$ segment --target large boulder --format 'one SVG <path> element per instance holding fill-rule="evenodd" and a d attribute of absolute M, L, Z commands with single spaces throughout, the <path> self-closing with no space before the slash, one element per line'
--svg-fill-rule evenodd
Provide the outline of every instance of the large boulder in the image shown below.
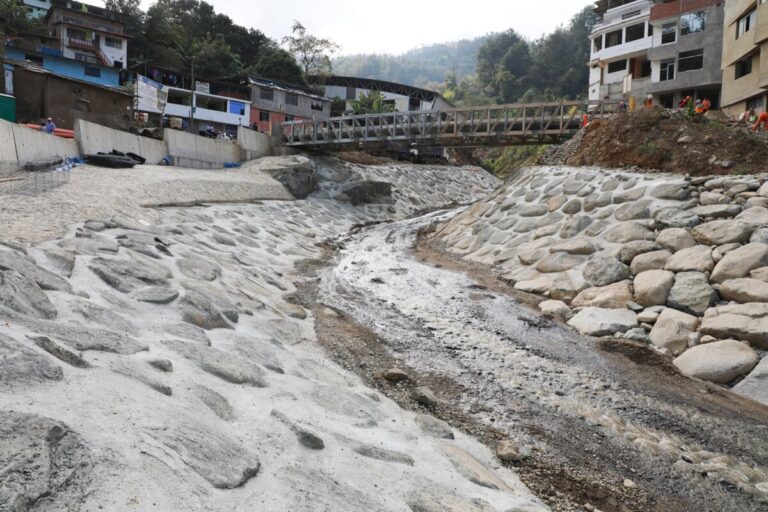
<path fill-rule="evenodd" d="M 741 303 L 760 302 L 768 302 L 768 282 L 751 278 L 741 278 L 739 279 L 729 280 L 722 283 L 719 289 L 720 296 L 725 300 L 743 302 Z"/>
<path fill-rule="evenodd" d="M 567 324 L 575 328 L 582 334 L 592 336 L 608 336 L 617 333 L 623 333 L 633 328 L 638 326 L 637 315 L 630 310 L 608 309 L 594 307 L 590 307 L 582 310 L 573 317 Z"/>
<path fill-rule="evenodd" d="M 549 254 L 539 261 L 535 269 L 543 273 L 554 273 L 566 271 L 580 264 L 584 261 L 581 257 L 562 252 L 558 252 Z"/>
<path fill-rule="evenodd" d="M 675 274 L 669 271 L 663 270 L 649 270 L 640 273 L 635 277 L 634 282 L 635 295 L 637 303 L 643 306 L 648 306 L 665 305 L 671 289 L 675 281 Z"/>
<path fill-rule="evenodd" d="M 677 355 L 681 353 L 687 348 L 689 336 L 695 332 L 699 322 L 698 318 L 671 308 L 666 308 L 659 316 L 650 334 L 651 341 L 655 347 L 669 350 L 672 354 Z"/>
<path fill-rule="evenodd" d="M 672 207 L 668 207 L 666 208 L 662 208 L 655 211 L 653 217 L 657 225 L 660 229 L 673 228 L 691 228 L 699 224 L 701 221 L 700 217 L 690 211 Z"/>
<path fill-rule="evenodd" d="M 744 243 L 748 242 L 753 231 L 754 227 L 749 224 L 739 221 L 717 220 L 694 227 L 691 232 L 696 241 L 702 244 L 711 245 L 722 245 L 732 243 Z"/>
<path fill-rule="evenodd" d="M 733 340 L 725 340 L 696 346 L 690 349 L 675 359 L 673 363 L 684 375 L 720 384 L 725 384 L 750 372 L 758 363 L 759 359 L 755 351 L 745 343 Z"/>
<path fill-rule="evenodd" d="M 645 271 L 663 269 L 672 256 L 671 252 L 664 250 L 660 251 L 654 251 L 637 255 L 632 261 L 630 266 L 630 270 L 633 275 L 637 275 Z"/>
<path fill-rule="evenodd" d="M 626 308 L 627 303 L 632 302 L 633 297 L 630 288 L 629 281 L 621 281 L 607 286 L 587 289 L 578 294 L 572 301 L 571 306 L 575 308 L 588 307 L 598 307 L 612 309 L 622 309 Z"/>
<path fill-rule="evenodd" d="M 293 196 L 298 199 L 304 199 L 310 194 L 316 190 L 318 182 L 317 176 L 310 159 L 297 159 L 298 163 L 286 167 L 284 166 L 262 169 L 268 174 L 284 185 Z"/>
<path fill-rule="evenodd" d="M 626 243 L 638 240 L 653 240 L 657 237 L 651 229 L 637 222 L 631 221 L 618 224 L 607 231 L 604 236 L 605 240 L 612 243 Z"/>
<path fill-rule="evenodd" d="M 735 218 L 757 227 L 762 227 L 768 225 L 768 208 L 756 206 L 743 211 Z"/>
<path fill-rule="evenodd" d="M 760 363 L 740 382 L 733 388 L 733 392 L 749 398 L 768 406 L 768 357 L 762 359 Z"/>
<path fill-rule="evenodd" d="M 727 253 L 714 269 L 710 279 L 714 282 L 719 283 L 732 279 L 747 277 L 751 271 L 761 267 L 768 266 L 768 245 L 759 243 L 751 243 Z"/>
<path fill-rule="evenodd" d="M 715 265 L 712 255 L 712 247 L 702 245 L 698 245 L 687 249 L 684 249 L 674 254 L 668 261 L 664 268 L 669 271 L 678 272 L 694 271 L 699 272 L 711 272 Z"/>
<path fill-rule="evenodd" d="M 44 292 L 35 281 L 14 271 L 0 271 L 0 306 L 22 314 L 44 319 L 54 319 L 57 315 L 57 311 Z"/>
<path fill-rule="evenodd" d="M 661 231 L 656 238 L 656 242 L 661 246 L 674 252 L 693 247 L 696 245 L 696 241 L 689 231 L 683 228 L 669 228 Z"/>
<path fill-rule="evenodd" d="M 596 287 L 602 287 L 628 278 L 630 274 L 629 267 L 615 258 L 609 257 L 597 257 L 588 262 L 584 269 L 583 274 L 585 280 L 589 283 Z"/>
<path fill-rule="evenodd" d="M 57 365 L 52 363 L 48 357 L 37 351 L 30 348 L 10 337 L 0 334 L 0 369 L 0 388 L 17 387 L 22 384 L 26 387 L 34 383 L 42 383 L 48 381 L 58 381 L 63 379 L 63 370 Z"/>
<path fill-rule="evenodd" d="M 62 278 L 38 266 L 34 260 L 24 254 L 14 251 L 0 250 L 0 270 L 7 271 L 15 271 L 29 279 L 35 281 L 41 289 L 57 291 L 71 292 L 71 288 L 68 282 Z"/>
<path fill-rule="evenodd" d="M 663 248 L 655 242 L 647 240 L 639 240 L 623 244 L 618 255 L 621 262 L 629 265 L 634 259 L 638 255 L 661 250 Z"/>
<path fill-rule="evenodd" d="M 706 275 L 700 272 L 681 272 L 676 275 L 674 284 L 668 296 L 667 304 L 671 307 L 696 316 L 701 316 L 717 301 L 718 297 L 717 293 L 710 285 Z"/>
<path fill-rule="evenodd" d="M 719 339 L 735 339 L 748 341 L 753 345 L 761 349 L 768 349 L 768 303 L 748 303 L 750 304 L 728 305 L 709 309 L 705 314 L 700 330 L 702 334 L 714 336 Z"/>
<path fill-rule="evenodd" d="M 170 271 L 162 265 L 151 262 L 146 258 L 140 259 L 136 257 L 130 260 L 109 259 L 97 257 L 88 264 L 88 268 L 109 285 L 119 291 L 126 293 L 148 286 L 167 286 L 172 275 Z"/>
<path fill-rule="evenodd" d="M 726 218 L 735 216 L 741 212 L 741 208 L 739 205 L 721 204 L 717 205 L 699 206 L 691 209 L 690 213 L 701 217 L 710 218 Z"/>

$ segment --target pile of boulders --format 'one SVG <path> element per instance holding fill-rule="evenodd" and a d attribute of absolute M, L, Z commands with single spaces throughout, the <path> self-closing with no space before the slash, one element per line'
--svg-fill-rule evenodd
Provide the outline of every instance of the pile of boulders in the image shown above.
<path fill-rule="evenodd" d="M 647 343 L 660 352 L 674 358 L 674 364 L 687 375 L 723 384 L 732 383 L 756 369 L 738 388 L 754 388 L 752 381 L 768 373 L 768 359 L 758 366 L 761 350 L 768 350 L 768 176 L 741 176 L 691 179 L 677 176 L 624 173 L 582 169 L 535 167 L 522 172 L 488 200 L 478 203 L 436 230 L 436 238 L 447 250 L 469 260 L 489 265 L 518 290 L 548 297 L 540 306 L 542 312 L 564 320 L 585 335 L 615 337 Z M 752 397 L 768 401 L 768 385 L 763 393 L 749 392 Z"/>

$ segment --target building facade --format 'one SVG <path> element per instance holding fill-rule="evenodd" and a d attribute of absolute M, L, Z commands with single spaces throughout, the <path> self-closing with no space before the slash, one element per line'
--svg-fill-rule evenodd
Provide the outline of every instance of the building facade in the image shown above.
<path fill-rule="evenodd" d="M 597 2 L 595 11 L 600 20 L 595 26 L 591 35 L 591 47 L 589 97 L 590 101 L 618 101 L 624 94 L 639 98 L 644 97 L 651 81 L 651 65 L 648 55 L 653 39 L 653 27 L 650 22 L 651 9 L 654 2 L 650 0 L 602 0 Z"/>
<path fill-rule="evenodd" d="M 323 79 L 323 87 L 325 91 L 325 95 L 330 98 L 337 98 L 345 102 L 345 111 L 351 111 L 351 101 L 358 100 L 361 94 L 368 94 L 372 91 L 380 92 L 383 96 L 386 103 L 390 103 L 396 112 L 423 111 L 431 111 L 452 108 L 451 104 L 436 92 L 407 85 L 381 80 L 339 76 L 332 76 Z"/>
<path fill-rule="evenodd" d="M 326 119 L 330 117 L 331 111 L 331 100 L 320 92 L 307 88 L 258 77 L 250 77 L 249 82 L 251 86 L 251 127 L 255 130 L 271 134 L 273 124 L 289 121 L 299 120 Z"/>
<path fill-rule="evenodd" d="M 725 23 L 722 53 L 723 88 L 722 93 L 722 105 L 725 112 L 735 117 L 751 107 L 761 111 L 766 109 L 766 92 L 768 88 L 768 2 L 764 0 L 728 0 L 725 5 Z"/>
<path fill-rule="evenodd" d="M 721 94 L 722 74 L 721 69 L 724 11 L 723 0 L 660 0 L 651 8 L 652 44 L 647 56 L 651 62 L 651 82 L 647 89 L 648 94 L 653 94 L 655 103 L 671 109 L 687 96 L 698 99 L 709 99 L 713 108 L 719 108 Z"/>

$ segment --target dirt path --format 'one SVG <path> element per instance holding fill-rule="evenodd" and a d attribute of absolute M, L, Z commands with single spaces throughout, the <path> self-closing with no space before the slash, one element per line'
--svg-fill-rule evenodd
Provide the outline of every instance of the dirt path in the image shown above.
<path fill-rule="evenodd" d="M 605 342 L 584 337 L 529 310 L 523 297 L 512 295 L 505 283 L 456 263 L 421 245 L 414 255 L 417 232 L 435 222 L 442 214 L 432 214 L 420 219 L 364 228 L 329 248 L 327 261 L 306 264 L 300 293 L 307 306 L 314 306 L 318 336 L 332 358 L 408 409 L 426 409 L 410 396 L 415 385 L 428 385 L 440 400 L 429 412 L 494 447 L 499 440 L 512 438 L 534 448 L 531 458 L 515 467 L 522 480 L 557 511 L 577 510 L 687 512 L 767 511 L 768 410 L 713 386 L 684 378 L 646 347 L 620 342 Z M 395 366 L 410 374 L 409 381 L 393 386 L 380 375 Z"/>

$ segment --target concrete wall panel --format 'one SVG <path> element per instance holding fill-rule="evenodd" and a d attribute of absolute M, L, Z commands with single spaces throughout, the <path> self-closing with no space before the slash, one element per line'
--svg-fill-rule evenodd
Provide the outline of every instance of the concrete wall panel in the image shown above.
<path fill-rule="evenodd" d="M 18 125 L 12 125 L 13 132 L 16 145 L 16 149 L 19 162 L 25 162 L 54 157 L 60 157 L 65 158 L 79 156 L 80 152 L 76 142 L 73 140 L 64 139 L 41 131 L 28 128 Z"/>
<path fill-rule="evenodd" d="M 257 132 L 243 127 L 238 127 L 238 144 L 243 151 L 243 156 L 245 160 L 251 160 L 272 155 L 271 137 L 269 135 Z"/>
<path fill-rule="evenodd" d="M 219 141 L 167 128 L 164 133 L 169 155 L 173 157 L 177 166 L 200 168 L 221 168 L 225 162 L 242 162 L 240 146 L 232 142 Z"/>
<path fill-rule="evenodd" d="M 168 153 L 164 142 L 140 136 L 127 132 L 112 129 L 93 123 L 78 119 L 75 125 L 76 139 L 83 154 L 94 154 L 100 152 L 108 153 L 115 150 L 125 153 L 131 152 L 139 155 L 146 159 L 148 164 L 158 164 Z"/>
<path fill-rule="evenodd" d="M 13 123 L 4 120 L 0 120 L 0 162 L 17 162 L 17 156 L 13 128 Z"/>

